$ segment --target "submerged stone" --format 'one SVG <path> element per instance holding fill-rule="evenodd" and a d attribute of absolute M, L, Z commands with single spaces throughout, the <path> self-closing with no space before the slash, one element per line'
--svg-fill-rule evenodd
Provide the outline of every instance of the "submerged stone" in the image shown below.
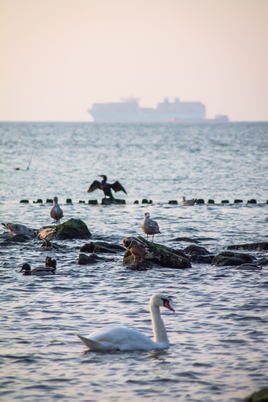
<path fill-rule="evenodd" d="M 78 263 L 78 265 L 91 265 L 96 263 L 100 261 L 113 261 L 115 260 L 111 259 L 100 257 L 93 253 L 89 256 L 85 254 L 79 254 Z"/>
<path fill-rule="evenodd" d="M 126 204 L 126 201 L 123 199 L 119 199 L 107 198 L 103 198 L 102 201 L 102 205 L 108 205 L 115 204 L 122 205 Z"/>
<path fill-rule="evenodd" d="M 203 247 L 194 245 L 190 245 L 183 250 L 186 255 L 189 255 L 189 258 L 191 262 L 204 263 L 208 263 L 209 265 L 212 261 L 214 257 L 214 255 L 210 253 Z"/>
<path fill-rule="evenodd" d="M 245 263 L 250 263 L 255 260 L 255 257 L 248 255 L 250 254 L 242 253 L 237 253 L 229 251 L 225 251 L 220 253 L 214 257 L 211 263 L 212 265 L 221 266 L 236 266 L 241 265 Z"/>
<path fill-rule="evenodd" d="M 262 251 L 268 250 L 268 243 L 266 242 L 262 242 L 258 243 L 253 243 L 238 245 L 231 245 L 227 247 L 227 250 L 240 250 L 238 249 L 253 251 L 253 250 Z"/>
<path fill-rule="evenodd" d="M 125 248 L 122 246 L 115 244 L 108 243 L 108 242 L 99 241 L 97 242 L 91 242 L 82 246 L 80 250 L 82 252 L 97 253 L 116 253 L 119 251 L 125 251 Z"/>

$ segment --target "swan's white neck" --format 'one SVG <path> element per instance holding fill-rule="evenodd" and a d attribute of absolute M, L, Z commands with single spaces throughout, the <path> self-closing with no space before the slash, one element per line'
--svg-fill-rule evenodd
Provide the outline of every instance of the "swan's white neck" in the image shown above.
<path fill-rule="evenodd" d="M 169 343 L 168 340 L 164 323 L 161 317 L 160 312 L 160 308 L 152 305 L 150 305 L 150 310 L 151 314 L 152 324 L 154 336 L 154 341 L 158 343 L 163 342 Z"/>

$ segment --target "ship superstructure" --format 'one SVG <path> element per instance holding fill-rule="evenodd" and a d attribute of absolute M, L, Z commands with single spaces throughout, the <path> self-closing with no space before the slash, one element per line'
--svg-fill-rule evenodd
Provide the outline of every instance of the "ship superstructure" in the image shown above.
<path fill-rule="evenodd" d="M 200 102 L 182 102 L 176 97 L 174 102 L 170 102 L 168 98 L 165 98 L 163 103 L 158 103 L 157 108 L 139 108 L 139 99 L 135 98 L 129 98 L 127 99 L 122 99 L 121 102 L 99 103 L 93 103 L 92 110 L 88 110 L 94 119 L 95 122 L 161 122 L 184 121 L 203 121 L 205 117 L 206 111 L 205 105 Z"/>

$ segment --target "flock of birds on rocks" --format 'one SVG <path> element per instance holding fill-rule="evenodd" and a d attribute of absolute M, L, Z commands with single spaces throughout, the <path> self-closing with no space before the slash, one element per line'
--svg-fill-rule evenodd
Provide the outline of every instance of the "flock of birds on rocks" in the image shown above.
<path fill-rule="evenodd" d="M 162 294 L 154 294 L 150 299 L 149 303 L 154 340 L 139 331 L 129 328 L 118 326 L 109 325 L 103 328 L 97 330 L 90 334 L 88 338 L 76 334 L 89 349 L 93 351 L 107 351 L 118 350 L 123 351 L 164 349 L 169 347 L 169 342 L 164 323 L 161 317 L 160 311 L 160 307 L 165 307 L 172 311 L 175 311 L 166 296 Z M 23 272 L 23 275 L 32 275 L 41 276 L 55 274 L 56 268 L 56 261 L 47 256 L 45 267 L 39 267 L 34 269 L 27 263 L 24 264 L 19 272 Z M 134 258 L 134 262 L 139 257 L 140 263 L 148 252 L 145 243 L 134 237 L 128 237 L 123 240 L 123 244 L 131 253 Z M 88 193 L 100 188 L 108 198 L 113 199 L 112 190 L 126 192 L 122 185 L 117 181 L 112 184 L 107 184 L 107 176 L 101 175 L 103 179 L 101 183 L 95 180 L 90 187 Z M 150 218 L 150 214 L 146 211 L 141 227 L 144 233 L 148 236 L 152 236 L 152 243 L 155 235 L 160 233 L 158 223 Z M 20 224 L 9 223 L 2 225 L 14 235 L 23 234 L 31 237 L 35 236 L 35 231 Z M 51 217 L 56 224 L 63 216 L 63 212 L 58 203 L 58 199 L 55 195 L 53 199 L 53 206 L 50 212 Z M 47 243 L 50 236 L 55 236 L 56 228 L 46 228 L 39 233 L 39 237 Z"/>
<path fill-rule="evenodd" d="M 141 263 L 143 259 L 148 252 L 146 245 L 141 241 L 134 237 L 128 237 L 123 240 L 124 247 L 129 250 L 135 261 L 138 259 Z M 103 190 L 105 196 L 114 199 L 111 190 L 126 192 L 122 185 L 117 181 L 112 184 L 107 183 L 107 176 L 101 175 L 103 179 L 102 182 L 95 180 L 91 185 L 88 190 L 88 193 L 99 189 Z M 39 267 L 32 270 L 30 265 L 28 263 L 24 264 L 19 272 L 23 272 L 23 275 L 34 275 L 41 276 L 55 274 L 56 268 L 56 262 L 54 259 L 51 266 L 51 261 L 48 260 L 45 267 Z M 151 218 L 149 213 L 145 211 L 141 228 L 146 235 L 148 241 L 148 236 L 152 236 L 152 243 L 155 235 L 161 233 L 157 222 Z M 25 235 L 31 237 L 36 236 L 36 231 L 21 224 L 9 223 L 2 223 L 2 225 L 14 235 Z M 63 217 L 63 212 L 58 203 L 58 197 L 54 195 L 53 202 L 53 206 L 50 211 L 50 216 L 54 221 L 54 223 L 58 223 Z M 47 248 L 50 241 L 54 239 L 57 231 L 55 227 L 53 228 L 46 228 L 38 232 L 38 238 L 44 241 Z"/>

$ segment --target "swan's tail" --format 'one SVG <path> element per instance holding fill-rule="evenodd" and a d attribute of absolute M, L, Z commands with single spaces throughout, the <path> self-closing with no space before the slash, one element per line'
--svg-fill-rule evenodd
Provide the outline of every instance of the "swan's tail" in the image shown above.
<path fill-rule="evenodd" d="M 88 349 L 94 350 L 98 349 L 99 343 L 98 341 L 86 338 L 81 336 L 77 334 L 76 334 L 78 338 L 82 339 L 81 340 L 84 344 L 84 345 L 88 347 Z"/>

